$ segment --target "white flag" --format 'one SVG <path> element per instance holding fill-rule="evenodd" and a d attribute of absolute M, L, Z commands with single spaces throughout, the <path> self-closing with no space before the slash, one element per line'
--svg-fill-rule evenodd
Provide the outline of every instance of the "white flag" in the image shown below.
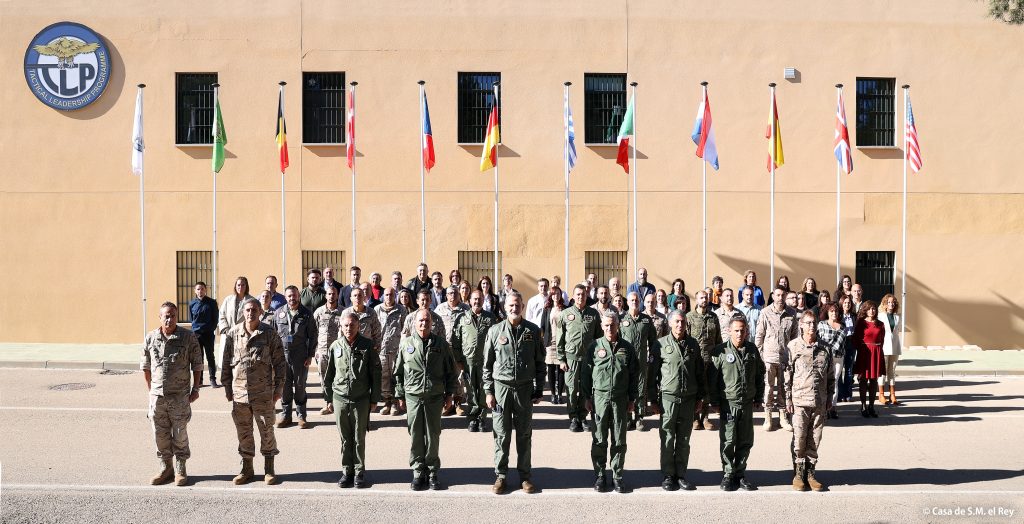
<path fill-rule="evenodd" d="M 140 176 L 143 174 L 144 155 L 143 122 L 143 89 L 140 87 L 137 94 L 132 140 L 132 170 L 135 175 Z"/>

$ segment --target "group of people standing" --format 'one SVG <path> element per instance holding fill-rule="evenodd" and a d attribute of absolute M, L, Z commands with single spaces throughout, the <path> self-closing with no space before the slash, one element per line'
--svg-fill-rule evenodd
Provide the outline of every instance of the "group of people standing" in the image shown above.
<path fill-rule="evenodd" d="M 794 490 L 825 489 L 813 474 L 825 418 L 837 418 L 836 403 L 850 400 L 856 376 L 863 417 L 877 417 L 875 387 L 886 404 L 897 404 L 893 377 L 900 350 L 898 303 L 891 294 L 882 299 L 884 315 L 846 275 L 833 296 L 806 278 L 802 291 L 791 291 L 784 276 L 767 297 L 749 270 L 737 294 L 718 277 L 690 299 L 682 279 L 675 279 L 669 294 L 649 283 L 644 267 L 623 294 L 618 277 L 599 285 L 594 274 L 566 293 L 557 277 L 537 279 L 537 294 L 525 301 L 506 274 L 498 291 L 486 275 L 473 287 L 454 269 L 446 286 L 442 275 L 421 264 L 408 283 L 397 270 L 386 288 L 379 273 L 362 283 L 360 267 L 351 267 L 348 286 L 335 281 L 332 268 L 309 270 L 306 287 L 287 286 L 280 296 L 275 276 L 268 276 L 258 298 L 251 295 L 246 277 L 236 279 L 233 293 L 218 305 L 198 281 L 190 308 L 191 330 L 177 325 L 177 306 L 169 301 L 160 308 L 161 326 L 147 335 L 141 362 L 150 392 L 150 411 L 161 469 L 151 483 L 187 483 L 189 404 L 199 396 L 205 353 L 211 386 L 217 387 L 216 335 L 221 334 L 220 382 L 231 405 L 243 464 L 235 484 L 253 480 L 254 424 L 260 436 L 266 483 L 277 483 L 273 458 L 279 453 L 273 429 L 293 426 L 292 407 L 299 427 L 308 427 L 306 377 L 309 364 L 316 361 L 324 391 L 323 415 L 334 415 L 341 440 L 342 488 L 366 486 L 365 445 L 370 413 L 407 417 L 414 489 L 441 489 L 439 447 L 442 415 L 464 415 L 470 432 L 485 431 L 488 410 L 495 442 L 495 493 L 505 493 L 511 439 L 515 432 L 519 480 L 524 493 L 537 491 L 531 480 L 532 406 L 542 400 L 546 382 L 552 404 L 566 404 L 570 432 L 590 431 L 596 491 L 607 489 L 609 465 L 613 490 L 623 493 L 627 430 L 648 430 L 644 417 L 658 415 L 663 489 L 695 489 L 686 477 L 691 431 L 717 429 L 708 414 L 719 412 L 723 490 L 757 489 L 745 476 L 746 461 L 753 443 L 753 412 L 763 410 L 765 431 L 776 430 L 774 412 L 781 426 L 793 432 Z"/>

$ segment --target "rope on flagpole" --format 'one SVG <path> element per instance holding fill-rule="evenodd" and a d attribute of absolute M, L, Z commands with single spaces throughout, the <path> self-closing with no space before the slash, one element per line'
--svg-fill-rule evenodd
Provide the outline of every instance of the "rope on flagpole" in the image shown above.
<path fill-rule="evenodd" d="M 281 280 L 282 286 L 287 286 L 286 257 L 286 205 L 285 182 L 285 173 L 283 167 L 281 170 L 281 255 L 282 269 Z M 284 110 L 283 105 L 285 80 L 279 82 L 280 90 L 282 120 L 284 117 Z"/>
<path fill-rule="evenodd" d="M 418 80 L 419 90 L 420 122 L 420 130 L 421 130 L 419 143 L 420 159 L 421 203 L 421 262 L 427 261 L 426 254 L 426 233 L 425 210 L 425 171 L 424 144 L 425 123 L 424 118 L 424 89 L 425 81 Z"/>
<path fill-rule="evenodd" d="M 631 82 L 633 110 L 632 118 L 633 122 L 632 151 L 632 161 L 630 165 L 632 173 L 633 190 L 632 201 L 633 227 L 633 276 L 637 275 L 638 271 L 638 264 L 637 211 L 637 189 L 636 166 L 636 149 L 637 145 L 636 124 L 636 116 L 637 112 L 636 105 L 636 94 L 637 82 Z"/>
<path fill-rule="evenodd" d="M 352 236 L 352 265 L 357 265 L 357 238 L 356 215 L 356 159 L 354 139 L 355 135 L 353 130 L 350 139 L 354 142 L 351 146 L 353 150 L 351 171 L 352 179 L 351 212 Z M 354 81 L 350 82 L 351 90 L 351 96 L 352 106 L 348 109 L 353 113 L 350 125 L 354 126 L 354 119 L 355 90 L 358 83 Z"/>
<path fill-rule="evenodd" d="M 139 192 L 140 214 L 140 248 L 141 270 L 141 297 L 143 328 L 144 332 L 143 337 L 148 333 L 148 322 L 146 310 L 147 306 L 146 264 L 145 229 L 144 178 L 144 169 L 139 174 Z M 139 101 L 141 106 L 143 90 L 147 85 L 139 83 L 138 88 Z M 133 147 L 137 148 L 139 144 L 133 144 Z M 138 130 L 141 134 L 142 129 Z"/>
<path fill-rule="evenodd" d="M 906 84 L 902 86 L 904 97 L 904 115 L 903 166 L 902 235 L 902 241 L 901 264 L 902 269 L 901 288 L 901 298 L 900 303 L 903 314 L 901 322 L 901 343 L 905 345 L 906 321 L 907 316 L 906 297 L 906 272 L 907 260 L 906 256 L 907 236 L 907 165 L 908 161 L 907 150 L 907 126 L 908 120 L 906 112 L 910 85 Z"/>
<path fill-rule="evenodd" d="M 564 145 L 563 149 L 564 165 L 565 191 L 565 223 L 564 268 L 564 281 L 567 285 L 571 281 L 569 275 L 570 230 L 570 190 L 569 167 L 569 89 L 572 83 L 568 81 L 564 83 L 564 96 L 565 100 L 564 117 Z"/>
<path fill-rule="evenodd" d="M 770 175 L 770 214 L 771 218 L 770 223 L 770 281 L 773 287 L 776 282 L 774 274 L 775 266 L 775 169 L 776 141 L 777 139 L 776 134 L 775 117 L 776 113 L 775 106 L 775 93 L 776 83 L 769 83 L 771 100 L 770 105 L 770 119 L 769 123 L 771 139 L 770 145 L 771 149 L 769 157 Z"/>
<path fill-rule="evenodd" d="M 837 161 L 836 168 L 836 282 L 840 282 L 841 276 L 841 175 L 842 165 L 841 161 Z M 837 99 L 841 101 L 842 97 L 843 84 L 840 83 L 835 85 L 838 95 Z M 845 107 L 843 111 L 845 116 Z"/>
<path fill-rule="evenodd" d="M 702 171 L 702 279 L 703 285 L 707 285 L 707 193 L 706 183 L 707 167 L 707 160 L 701 157 Z M 702 101 L 707 99 L 707 81 L 702 81 L 700 85 L 702 86 Z"/>

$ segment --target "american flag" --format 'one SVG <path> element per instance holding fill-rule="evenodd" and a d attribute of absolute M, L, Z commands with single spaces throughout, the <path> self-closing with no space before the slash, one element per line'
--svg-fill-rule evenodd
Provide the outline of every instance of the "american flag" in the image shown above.
<path fill-rule="evenodd" d="M 836 125 L 834 139 L 834 152 L 838 165 L 844 173 L 848 174 L 852 173 L 853 166 L 849 136 L 842 92 L 840 88 L 838 95 L 838 99 L 836 113 Z"/>
<path fill-rule="evenodd" d="M 909 93 L 906 95 L 905 126 L 905 143 L 906 157 L 910 164 L 911 169 L 915 172 L 919 172 L 923 164 L 920 148 Z"/>
<path fill-rule="evenodd" d="M 355 85 L 350 85 L 350 89 L 348 98 L 347 121 L 347 139 L 346 143 L 347 165 L 350 169 L 354 166 L 355 154 L 355 104 L 354 97 Z"/>

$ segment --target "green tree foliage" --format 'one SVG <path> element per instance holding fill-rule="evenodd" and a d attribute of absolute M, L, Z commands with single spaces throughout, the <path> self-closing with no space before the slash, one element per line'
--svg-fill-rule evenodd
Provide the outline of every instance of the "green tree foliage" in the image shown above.
<path fill-rule="evenodd" d="M 1019 25 L 1024 24 L 1024 0 L 987 0 L 990 16 L 997 20 L 1014 25 Z"/>

